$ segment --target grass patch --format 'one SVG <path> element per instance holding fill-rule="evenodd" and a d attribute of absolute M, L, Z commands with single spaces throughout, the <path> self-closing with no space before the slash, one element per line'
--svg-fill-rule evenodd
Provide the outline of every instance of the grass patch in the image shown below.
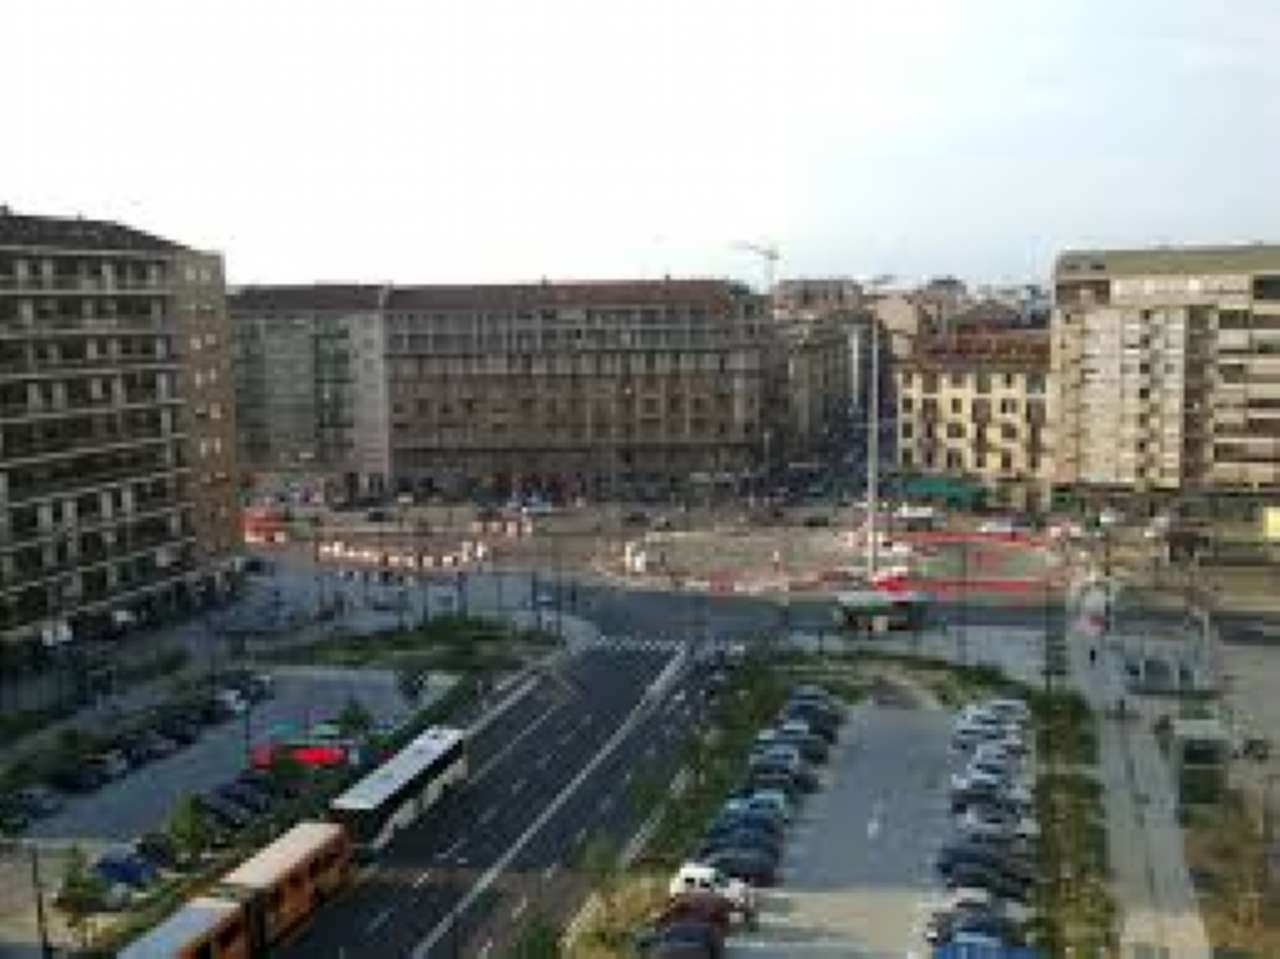
<path fill-rule="evenodd" d="M 644 862 L 648 865 L 674 869 L 682 863 L 728 794 L 739 785 L 745 774 L 751 746 L 758 731 L 773 722 L 786 699 L 788 686 L 777 673 L 762 664 L 750 664 L 741 669 L 720 699 L 708 733 L 690 743 L 684 756 L 688 777 L 686 789 L 679 802 L 668 805 L 646 851 Z"/>
<path fill-rule="evenodd" d="M 1102 797 L 1102 785 L 1090 770 L 1097 763 L 1097 720 L 1081 697 L 1072 693 L 1033 696 L 1032 708 L 1042 773 L 1037 780 L 1035 798 L 1041 833 L 1039 856 L 1045 882 L 1037 889 L 1032 933 L 1051 955 L 1096 955 L 1111 947 L 1117 911 L 1109 891 L 1108 841 Z"/>

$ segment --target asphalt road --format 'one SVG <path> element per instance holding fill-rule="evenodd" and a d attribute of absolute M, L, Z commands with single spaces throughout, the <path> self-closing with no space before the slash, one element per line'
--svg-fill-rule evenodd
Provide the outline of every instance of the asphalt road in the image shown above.
<path fill-rule="evenodd" d="M 643 651 L 589 650 L 577 656 L 563 669 L 571 684 L 569 692 L 547 677 L 471 742 L 471 776 L 461 791 L 401 835 L 380 860 L 341 900 L 325 908 L 299 938 L 278 952 L 285 957 L 326 957 L 441 956 L 500 950 L 535 913 L 561 917 L 581 897 L 582 883 L 571 867 L 583 848 L 598 834 L 624 840 L 638 818 L 628 799 L 629 773 L 647 758 L 657 767 L 679 750 L 658 750 L 664 736 L 676 736 L 685 726 L 671 709 L 659 709 L 632 729 L 603 761 L 595 762 L 602 748 L 613 739 L 670 655 Z M 456 930 L 444 923 L 459 902 L 463 902 Z M 476 893 L 477 884 L 492 876 L 492 884 Z M 431 948 L 414 952 L 427 939 Z"/>
<path fill-rule="evenodd" d="M 921 956 L 929 953 L 921 935 L 928 904 L 940 897 L 941 885 L 933 872 L 933 860 L 952 830 L 946 796 L 947 776 L 953 763 L 947 751 L 950 716 L 943 711 L 870 704 L 858 709 L 832 762 L 827 786 L 810 801 L 793 833 L 784 860 L 784 885 L 765 898 L 759 930 L 733 938 L 728 955 L 756 959 L 813 959 Z"/>

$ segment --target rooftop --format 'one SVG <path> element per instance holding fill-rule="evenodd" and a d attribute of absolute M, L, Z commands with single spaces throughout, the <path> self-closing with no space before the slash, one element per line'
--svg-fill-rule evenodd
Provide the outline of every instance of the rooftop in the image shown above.
<path fill-rule="evenodd" d="M 728 281 L 705 279 L 664 279 L 660 280 L 628 280 L 549 282 L 530 284 L 448 285 L 397 286 L 391 289 L 387 304 L 388 310 L 457 309 L 484 307 L 499 309 L 521 309 L 567 307 L 623 307 L 698 304 L 706 306 L 728 305 L 736 298 L 747 292 L 745 287 Z"/>
<path fill-rule="evenodd" d="M 450 750 L 463 741 L 465 735 L 459 730 L 446 727 L 430 727 L 393 757 L 351 787 L 332 802 L 331 808 L 343 811 L 358 811 L 376 809 L 388 798 L 396 794 Z"/>
<path fill-rule="evenodd" d="M 324 847 L 341 833 L 341 827 L 335 824 L 318 822 L 304 822 L 295 826 L 223 878 L 222 882 L 229 886 L 257 889 L 264 889 L 274 884 L 294 867 L 302 856 Z"/>
<path fill-rule="evenodd" d="M 228 291 L 228 308 L 233 312 L 300 312 L 323 311 L 363 311 L 376 310 L 380 303 L 382 287 L 366 284 L 325 284 L 271 286 L 241 286 Z"/>
<path fill-rule="evenodd" d="M 917 336 L 909 365 L 931 367 L 955 367 L 959 366 L 1001 368 L 1047 368 L 1050 360 L 1050 338 L 1047 330 L 1015 330 L 986 328 Z"/>
<path fill-rule="evenodd" d="M 119 953 L 117 959 L 168 959 L 179 954 L 179 949 L 194 937 L 214 931 L 229 917 L 238 913 L 240 907 L 234 902 L 204 897 L 199 897 L 192 900 Z"/>
<path fill-rule="evenodd" d="M 27 215 L 15 213 L 0 205 L 0 247 L 24 247 L 102 251 L 157 252 L 175 252 L 186 248 L 171 241 L 128 226 L 109 221 L 91 220 L 78 217 L 60 217 Z"/>
<path fill-rule="evenodd" d="M 1061 252 L 1055 264 L 1055 279 L 1062 280 L 1130 275 L 1197 273 L 1243 273 L 1280 271 L 1280 244 L 1249 244 L 1212 246 L 1159 247 L 1123 250 L 1069 250 Z"/>

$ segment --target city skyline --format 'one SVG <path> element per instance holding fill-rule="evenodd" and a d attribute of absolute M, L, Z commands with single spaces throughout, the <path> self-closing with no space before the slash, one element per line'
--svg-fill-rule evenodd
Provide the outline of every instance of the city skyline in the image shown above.
<path fill-rule="evenodd" d="M 0 65 L 0 79 L 12 90 L 17 148 L 0 156 L 1 201 L 16 211 L 116 219 L 225 253 L 232 284 L 349 280 L 435 283 L 703 275 L 762 282 L 762 264 L 735 243 L 769 241 L 783 250 L 778 276 L 888 273 L 915 280 L 940 272 L 992 283 L 1046 279 L 1058 249 L 1274 239 L 1280 199 L 1266 189 L 1269 159 L 1280 153 L 1275 90 L 1280 69 L 1265 53 L 1280 37 L 1280 13 L 1264 3 L 1184 3 L 1076 4 L 1027 10 L 1023 4 L 756 3 L 745 18 L 735 4 L 434 4 L 385 3 L 369 14 L 325 2 L 299 18 L 279 4 L 19 3 L 15 54 Z"/>

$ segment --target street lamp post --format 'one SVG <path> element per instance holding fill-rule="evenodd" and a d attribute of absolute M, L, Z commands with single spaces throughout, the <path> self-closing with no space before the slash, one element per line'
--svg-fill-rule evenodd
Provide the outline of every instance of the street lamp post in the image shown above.
<path fill-rule="evenodd" d="M 37 845 L 32 844 L 30 852 L 32 879 L 35 900 L 37 925 L 42 959 L 53 959 L 54 951 L 49 938 L 40 870 L 39 849 Z"/>

